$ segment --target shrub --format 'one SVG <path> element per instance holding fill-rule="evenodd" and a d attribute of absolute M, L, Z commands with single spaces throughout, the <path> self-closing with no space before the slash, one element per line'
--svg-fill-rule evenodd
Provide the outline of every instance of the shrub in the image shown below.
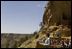
<path fill-rule="evenodd" d="M 32 34 L 35 36 L 38 32 L 36 31 Z"/>
<path fill-rule="evenodd" d="M 22 43 L 20 41 L 18 44 L 18 47 L 21 46 Z"/>
<path fill-rule="evenodd" d="M 43 26 L 43 22 L 39 22 L 41 23 L 38 25 L 42 27 Z"/>
<path fill-rule="evenodd" d="M 9 44 L 8 42 L 6 45 L 6 48 L 8 48 Z"/>

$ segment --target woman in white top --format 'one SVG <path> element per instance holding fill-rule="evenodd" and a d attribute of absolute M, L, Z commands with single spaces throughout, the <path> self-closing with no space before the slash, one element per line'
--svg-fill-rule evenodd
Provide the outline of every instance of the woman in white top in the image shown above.
<path fill-rule="evenodd" d="M 46 37 L 47 37 L 45 41 L 45 43 L 38 43 L 45 46 L 45 48 L 50 47 L 49 44 L 50 46 L 50 36 L 49 38 L 50 34 L 48 33 L 47 32 Z"/>
<path fill-rule="evenodd" d="M 47 32 L 46 37 L 47 37 L 45 41 L 45 48 L 49 47 L 50 43 L 50 36 L 49 38 L 50 34 L 48 33 Z"/>

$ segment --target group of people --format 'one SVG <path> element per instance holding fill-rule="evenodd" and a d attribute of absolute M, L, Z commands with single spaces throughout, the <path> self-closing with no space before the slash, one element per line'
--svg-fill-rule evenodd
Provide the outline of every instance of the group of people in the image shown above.
<path fill-rule="evenodd" d="M 65 39 L 61 41 L 61 48 L 71 48 L 71 41 L 68 40 L 70 39 Z"/>
<path fill-rule="evenodd" d="M 69 39 L 65 39 L 63 40 L 51 40 L 50 42 L 51 44 L 49 45 L 61 45 L 61 48 L 71 48 L 71 41 L 70 43 Z"/>
<path fill-rule="evenodd" d="M 61 45 L 61 48 L 71 48 L 71 41 L 69 41 L 69 39 L 60 40 L 50 39 L 49 35 L 50 36 L 49 32 L 48 34 L 47 32 L 46 37 L 47 37 L 44 41 L 43 43 L 42 40 L 43 38 L 38 40 L 37 43 L 41 43 L 40 44 L 45 46 L 45 48 L 48 48 L 48 46 L 53 45 Z M 44 38 L 45 38 L 45 37 L 44 36 Z"/>
<path fill-rule="evenodd" d="M 59 40 L 51 40 L 50 43 L 50 45 L 60 45 L 61 43 L 61 41 Z"/>

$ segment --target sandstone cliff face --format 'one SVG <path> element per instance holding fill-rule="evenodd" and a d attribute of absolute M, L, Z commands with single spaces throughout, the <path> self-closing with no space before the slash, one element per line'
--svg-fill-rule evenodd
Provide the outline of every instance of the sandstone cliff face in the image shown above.
<path fill-rule="evenodd" d="M 47 32 L 49 32 L 49 27 L 53 26 L 57 26 L 60 28 L 59 30 L 58 28 L 59 32 L 61 28 L 59 26 L 60 25 L 64 26 L 62 27 L 62 31 L 67 24 L 69 26 L 65 28 L 72 29 L 70 28 L 71 26 L 70 22 L 71 24 L 71 1 L 49 1 L 47 4 L 46 8 L 45 6 L 45 11 L 43 12 L 45 12 L 43 16 L 44 29 L 45 28 L 47 28 Z M 70 33 L 69 36 L 71 33 L 70 31 Z"/>
<path fill-rule="evenodd" d="M 45 12 L 43 16 L 43 23 L 45 24 L 46 28 L 47 28 L 52 25 L 58 25 L 62 24 L 64 20 L 71 20 L 71 1 L 49 1 L 47 4 L 46 9 L 45 7 Z"/>

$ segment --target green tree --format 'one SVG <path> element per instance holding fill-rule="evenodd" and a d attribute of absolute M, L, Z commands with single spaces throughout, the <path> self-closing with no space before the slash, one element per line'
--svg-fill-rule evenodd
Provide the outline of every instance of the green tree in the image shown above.
<path fill-rule="evenodd" d="M 43 22 L 39 22 L 41 23 L 38 25 L 42 27 L 43 26 Z"/>
<path fill-rule="evenodd" d="M 35 36 L 38 32 L 36 31 L 32 34 Z"/>

